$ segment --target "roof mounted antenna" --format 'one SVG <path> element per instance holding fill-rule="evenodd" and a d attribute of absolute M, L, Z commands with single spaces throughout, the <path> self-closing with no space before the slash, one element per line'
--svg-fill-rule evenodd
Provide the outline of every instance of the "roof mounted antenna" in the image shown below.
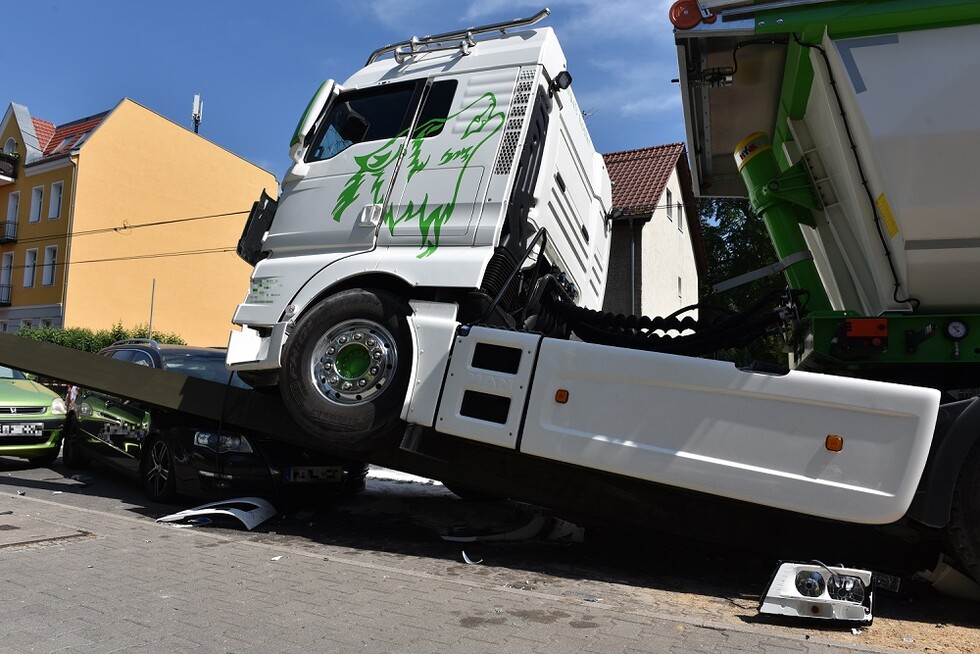
<path fill-rule="evenodd" d="M 510 29 L 532 25 L 537 23 L 550 15 L 550 9 L 545 8 L 532 16 L 444 33 L 421 37 L 413 37 L 406 41 L 390 44 L 376 50 L 369 56 L 365 65 L 369 65 L 385 54 L 393 53 L 397 62 L 402 63 L 416 53 L 458 49 L 465 55 L 469 53 L 470 48 L 477 44 L 473 39 L 474 35 L 499 31 L 504 34 Z M 443 44 L 447 41 L 458 41 L 458 43 Z"/>
<path fill-rule="evenodd" d="M 199 134 L 199 128 L 203 115 L 203 108 L 204 104 L 199 93 L 194 95 L 192 111 L 192 118 L 194 126 L 194 133 Z"/>

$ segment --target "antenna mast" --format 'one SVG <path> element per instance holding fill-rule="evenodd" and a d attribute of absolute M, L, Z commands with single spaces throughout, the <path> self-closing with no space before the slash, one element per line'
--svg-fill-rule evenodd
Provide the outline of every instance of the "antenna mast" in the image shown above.
<path fill-rule="evenodd" d="M 194 95 L 192 114 L 192 118 L 194 126 L 194 133 L 199 134 L 199 128 L 203 115 L 203 108 L 204 104 L 199 93 Z"/>

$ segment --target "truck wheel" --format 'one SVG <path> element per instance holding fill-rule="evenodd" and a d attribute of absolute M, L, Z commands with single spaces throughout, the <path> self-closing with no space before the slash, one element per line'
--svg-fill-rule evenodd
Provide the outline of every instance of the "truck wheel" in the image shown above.
<path fill-rule="evenodd" d="M 965 460 L 959 474 L 954 493 L 950 520 L 947 530 L 947 535 L 959 561 L 976 581 L 980 582 L 980 442 L 978 440 Z"/>
<path fill-rule="evenodd" d="M 282 397 L 293 418 L 309 432 L 320 437 L 338 448 L 352 452 L 364 452 L 385 444 L 398 424 L 400 409 L 405 396 L 412 356 L 405 317 L 410 310 L 404 302 L 382 290 L 352 289 L 327 297 L 304 315 L 289 334 L 279 381 Z"/>

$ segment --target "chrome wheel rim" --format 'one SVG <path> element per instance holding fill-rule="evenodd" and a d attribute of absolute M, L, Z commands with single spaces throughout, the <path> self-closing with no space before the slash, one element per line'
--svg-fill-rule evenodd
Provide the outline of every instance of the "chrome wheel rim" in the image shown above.
<path fill-rule="evenodd" d="M 313 385 L 325 399 L 337 404 L 348 406 L 364 404 L 382 392 L 391 382 L 397 368 L 397 350 L 394 339 L 388 330 L 376 322 L 368 320 L 349 320 L 332 327 L 317 341 L 311 357 L 310 370 Z"/>

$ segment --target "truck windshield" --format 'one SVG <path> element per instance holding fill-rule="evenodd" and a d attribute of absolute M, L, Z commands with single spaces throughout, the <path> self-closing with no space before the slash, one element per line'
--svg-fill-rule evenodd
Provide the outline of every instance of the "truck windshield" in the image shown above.
<path fill-rule="evenodd" d="M 387 140 L 405 133 L 411 122 L 422 81 L 412 81 L 341 93 L 328 111 L 318 130 L 317 134 L 307 157 L 307 161 L 317 161 L 330 159 L 355 144 L 364 142 Z M 448 114 L 457 84 L 456 80 L 446 80 L 433 84 L 420 117 L 419 126 L 434 120 L 444 122 Z M 426 136 L 434 136 L 440 132 L 442 124 L 426 131 Z"/>

